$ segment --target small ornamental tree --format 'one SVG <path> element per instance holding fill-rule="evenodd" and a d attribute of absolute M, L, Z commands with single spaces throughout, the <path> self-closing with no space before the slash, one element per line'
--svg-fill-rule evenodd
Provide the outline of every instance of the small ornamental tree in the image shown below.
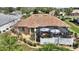
<path fill-rule="evenodd" d="M 0 51 L 17 51 L 22 50 L 22 46 L 21 46 L 17 44 L 17 38 L 13 36 L 6 34 L 4 34 L 0 36 L 0 42 L 1 40 L 0 45 Z"/>

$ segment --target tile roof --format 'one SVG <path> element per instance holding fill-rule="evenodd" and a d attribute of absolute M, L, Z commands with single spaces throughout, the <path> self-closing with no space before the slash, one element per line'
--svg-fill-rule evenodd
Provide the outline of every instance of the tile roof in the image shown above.
<path fill-rule="evenodd" d="M 52 16 L 48 14 L 33 14 L 33 15 L 29 17 L 26 19 L 22 20 L 19 22 L 18 22 L 16 26 L 21 27 L 25 27 L 34 28 L 39 27 L 50 26 L 54 26 L 65 27 L 69 27 L 69 25 L 68 25 L 61 20 L 54 16 Z"/>
<path fill-rule="evenodd" d="M 76 9 L 71 12 L 73 13 L 79 13 L 79 9 Z"/>

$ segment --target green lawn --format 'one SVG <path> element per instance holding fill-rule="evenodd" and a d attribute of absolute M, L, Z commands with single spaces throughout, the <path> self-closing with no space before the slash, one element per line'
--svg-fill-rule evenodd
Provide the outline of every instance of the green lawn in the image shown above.
<path fill-rule="evenodd" d="M 79 18 L 79 16 L 63 16 L 66 18 Z"/>
<path fill-rule="evenodd" d="M 79 34 L 79 26 L 78 26 L 75 24 L 71 22 L 68 21 L 70 20 L 65 20 L 65 21 L 69 26 L 70 24 L 70 30 L 74 32 Z"/>

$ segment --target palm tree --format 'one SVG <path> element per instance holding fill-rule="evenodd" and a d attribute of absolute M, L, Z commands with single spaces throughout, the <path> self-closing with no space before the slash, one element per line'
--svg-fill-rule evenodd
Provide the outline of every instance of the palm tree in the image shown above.
<path fill-rule="evenodd" d="M 3 34 L 2 36 L 1 34 L 0 41 L 1 39 L 0 44 L 0 50 L 3 51 L 14 51 L 19 50 L 17 51 L 22 50 L 22 46 L 18 45 L 17 42 L 17 38 L 13 36 L 5 34 Z"/>

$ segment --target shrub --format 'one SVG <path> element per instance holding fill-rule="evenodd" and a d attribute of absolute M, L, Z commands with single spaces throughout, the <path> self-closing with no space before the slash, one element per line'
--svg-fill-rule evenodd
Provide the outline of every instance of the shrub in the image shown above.
<path fill-rule="evenodd" d="M 43 45 L 42 48 L 39 48 L 39 51 L 70 51 L 70 49 L 62 47 L 57 46 L 53 44 L 45 44 L 47 45 Z"/>

